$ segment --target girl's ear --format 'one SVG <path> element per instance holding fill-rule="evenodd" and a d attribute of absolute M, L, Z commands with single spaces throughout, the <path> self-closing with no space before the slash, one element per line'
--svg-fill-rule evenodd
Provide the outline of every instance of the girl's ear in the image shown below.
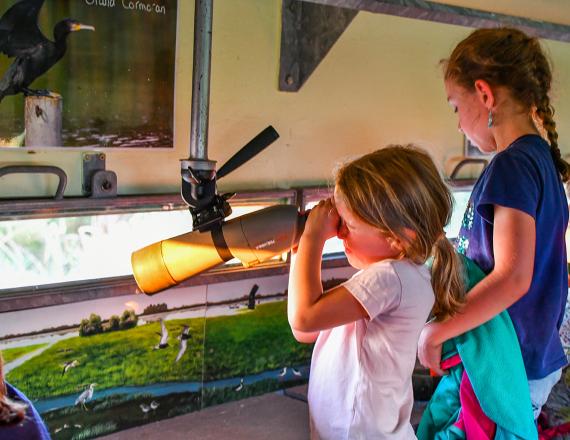
<path fill-rule="evenodd" d="M 495 95 L 492 88 L 487 81 L 478 79 L 474 84 L 475 88 L 475 92 L 481 102 L 488 110 L 492 109 L 495 103 Z"/>
<path fill-rule="evenodd" d="M 404 239 L 394 236 L 388 237 L 387 240 L 390 246 L 395 250 L 403 254 L 409 244 L 415 240 L 417 236 L 416 232 L 411 229 L 407 228 L 403 228 L 402 233 L 405 237 Z"/>
<path fill-rule="evenodd" d="M 404 251 L 404 247 L 402 241 L 398 238 L 394 236 L 391 236 L 386 238 L 386 240 L 392 249 L 397 252 L 400 253 Z"/>

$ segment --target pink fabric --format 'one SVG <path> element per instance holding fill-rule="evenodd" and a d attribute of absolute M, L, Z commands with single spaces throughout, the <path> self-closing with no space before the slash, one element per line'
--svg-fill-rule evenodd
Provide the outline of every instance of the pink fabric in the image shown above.
<path fill-rule="evenodd" d="M 551 426 L 548 422 L 548 418 L 544 412 L 541 412 L 538 421 L 539 440 L 551 440 L 559 436 L 563 436 L 570 433 L 570 421 L 557 426 Z"/>
<path fill-rule="evenodd" d="M 460 357 L 459 354 L 457 354 L 453 356 L 442 361 L 441 361 L 440 365 L 441 369 L 446 370 L 460 364 L 462 362 Z"/>
<path fill-rule="evenodd" d="M 494 438 L 496 430 L 496 424 L 484 414 L 481 408 L 466 372 L 464 371 L 462 377 L 460 388 L 460 394 L 461 410 L 457 421 L 454 425 L 464 431 L 468 440 L 490 440 Z"/>
<path fill-rule="evenodd" d="M 566 423 L 544 430 L 539 433 L 539 440 L 550 440 L 555 438 L 559 436 L 563 436 L 565 434 L 570 434 L 570 422 L 566 422 Z"/>

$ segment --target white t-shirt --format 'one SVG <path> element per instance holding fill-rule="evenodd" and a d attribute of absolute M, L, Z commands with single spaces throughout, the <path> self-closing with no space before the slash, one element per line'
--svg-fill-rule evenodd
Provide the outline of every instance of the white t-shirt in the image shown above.
<path fill-rule="evenodd" d="M 434 295 L 430 280 L 429 269 L 423 265 L 417 265 L 408 260 L 385 260 L 374 264 L 356 274 L 343 284 L 363 306 L 370 318 L 361 320 L 320 332 L 313 351 L 308 394 L 312 439 L 332 440 L 349 439 L 416 439 L 410 420 L 413 402 L 412 375 L 415 363 L 419 335 L 434 303 Z"/>

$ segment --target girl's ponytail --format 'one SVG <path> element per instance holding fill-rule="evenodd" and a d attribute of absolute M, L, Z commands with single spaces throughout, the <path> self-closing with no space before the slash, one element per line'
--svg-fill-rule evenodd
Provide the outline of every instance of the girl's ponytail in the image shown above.
<path fill-rule="evenodd" d="M 452 244 L 443 233 L 435 242 L 432 249 L 433 261 L 431 268 L 431 281 L 435 296 L 435 304 L 432 312 L 437 321 L 442 321 L 454 315 L 459 309 L 464 302 L 465 294 L 465 288 L 463 280 L 463 268 L 462 263 Z"/>
<path fill-rule="evenodd" d="M 21 422 L 25 416 L 26 406 L 18 403 L 13 402 L 8 398 L 6 386 L 4 381 L 3 370 L 3 360 L 0 352 L 0 430 L 3 425 L 15 424 Z"/>

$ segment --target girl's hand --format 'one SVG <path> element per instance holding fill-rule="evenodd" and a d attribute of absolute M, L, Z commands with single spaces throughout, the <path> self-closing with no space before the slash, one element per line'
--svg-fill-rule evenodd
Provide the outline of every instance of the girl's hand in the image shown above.
<path fill-rule="evenodd" d="M 340 218 L 331 198 L 319 201 L 319 203 L 315 207 L 311 209 L 305 225 L 303 236 L 324 241 L 337 235 L 338 228 L 340 223 Z"/>
<path fill-rule="evenodd" d="M 440 366 L 441 362 L 442 344 L 436 344 L 433 340 L 439 324 L 435 322 L 430 322 L 425 324 L 420 335 L 418 346 L 418 359 L 423 366 L 432 370 L 440 376 L 447 374 Z"/>

